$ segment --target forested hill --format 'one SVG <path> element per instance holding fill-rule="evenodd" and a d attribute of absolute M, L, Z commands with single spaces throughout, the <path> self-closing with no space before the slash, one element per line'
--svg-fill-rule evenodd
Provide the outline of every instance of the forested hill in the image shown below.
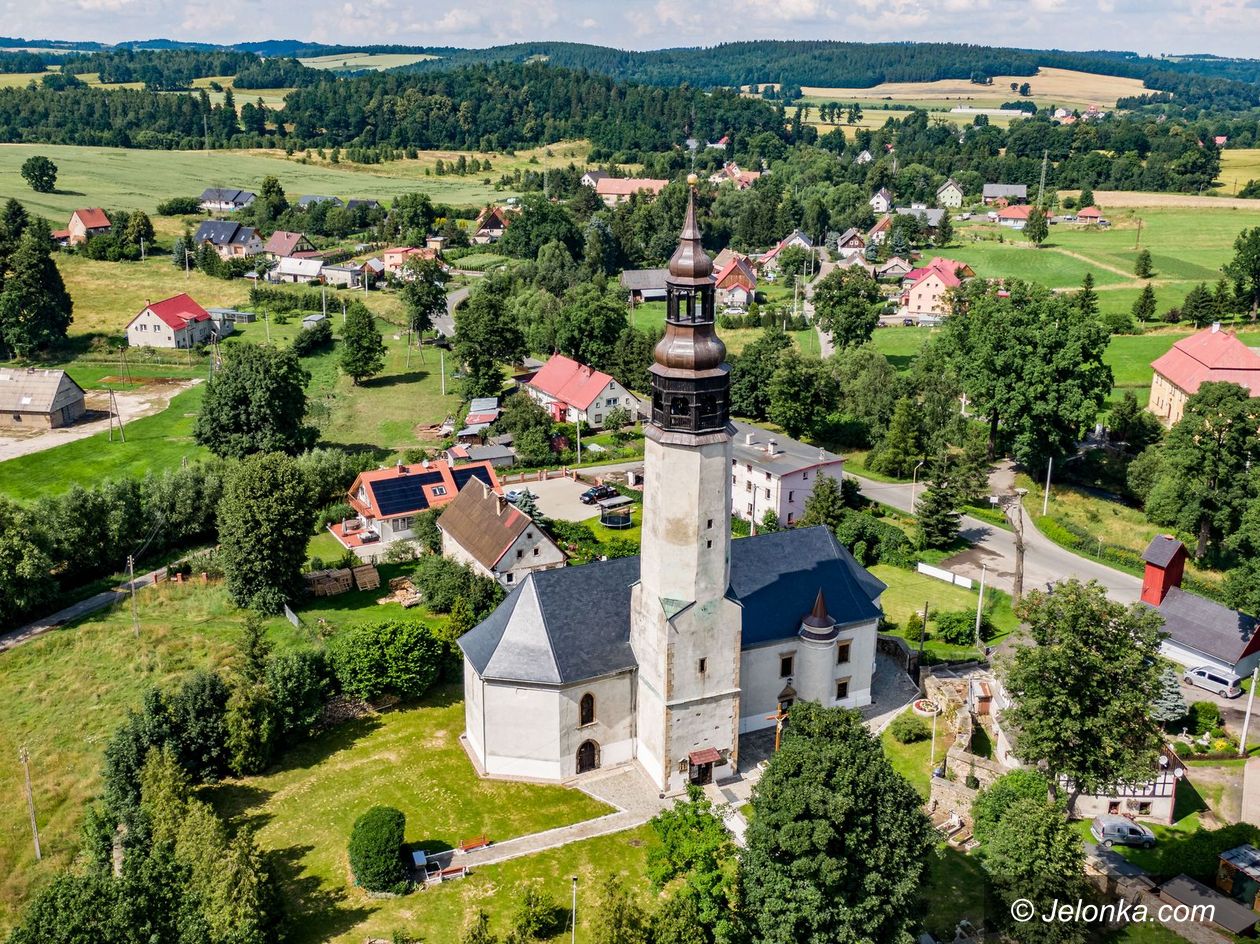
<path fill-rule="evenodd" d="M 711 140 L 728 133 L 745 139 L 763 133 L 779 139 L 785 136 L 783 115 L 772 104 L 726 91 L 707 93 L 695 88 L 666 88 L 622 82 L 605 76 L 540 65 L 498 63 L 425 74 L 377 73 L 341 78 L 312 70 L 319 82 L 288 94 L 281 124 L 270 110 L 247 103 L 239 117 L 232 108 L 212 103 L 206 93 L 174 95 L 134 88 L 106 91 L 84 86 L 55 90 L 46 87 L 0 88 L 0 141 L 181 149 L 202 147 L 207 135 L 214 146 L 445 148 L 494 152 L 584 137 L 605 151 L 661 151 L 681 144 L 689 134 Z"/>

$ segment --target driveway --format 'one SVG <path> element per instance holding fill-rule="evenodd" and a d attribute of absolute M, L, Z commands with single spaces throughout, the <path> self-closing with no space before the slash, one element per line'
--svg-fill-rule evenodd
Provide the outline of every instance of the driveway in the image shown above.
<path fill-rule="evenodd" d="M 7 429 L 0 433 L 0 461 L 35 453 L 107 431 L 110 425 L 109 413 L 110 405 L 108 393 L 99 389 L 87 392 L 85 399 L 88 412 L 83 420 L 68 427 L 16 434 Z M 167 408 L 172 397 L 200 381 L 174 381 L 157 384 L 147 384 L 135 390 L 116 392 L 117 409 L 125 428 L 126 424 L 142 417 L 156 414 Z"/>
<path fill-rule="evenodd" d="M 578 498 L 589 486 L 585 483 L 567 478 L 556 478 L 545 481 L 530 481 L 523 483 L 508 483 L 504 490 L 527 489 L 537 497 L 537 505 L 541 513 L 548 518 L 570 521 L 581 521 L 599 516 L 599 506 L 582 504 Z"/>

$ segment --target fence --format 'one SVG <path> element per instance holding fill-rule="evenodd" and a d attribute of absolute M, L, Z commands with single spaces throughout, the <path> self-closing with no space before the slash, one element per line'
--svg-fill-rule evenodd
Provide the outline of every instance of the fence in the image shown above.
<path fill-rule="evenodd" d="M 944 569 L 932 566 L 920 561 L 917 565 L 917 572 L 969 590 L 973 587 L 973 582 L 971 578 L 961 576 Z"/>

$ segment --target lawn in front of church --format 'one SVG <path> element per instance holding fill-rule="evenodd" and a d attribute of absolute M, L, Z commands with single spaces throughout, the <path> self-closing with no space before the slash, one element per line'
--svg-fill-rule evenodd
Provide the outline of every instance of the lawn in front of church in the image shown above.
<path fill-rule="evenodd" d="M 419 703 L 343 724 L 284 755 L 276 769 L 265 775 L 226 782 L 209 790 L 219 810 L 256 829 L 259 845 L 279 857 L 286 898 L 295 919 L 295 941 L 360 940 L 369 929 L 373 936 L 388 937 L 395 928 L 422 935 L 427 940 L 457 940 L 465 914 L 484 898 L 492 900 L 506 922 L 515 903 L 515 884 L 549 871 L 526 863 L 543 856 L 480 870 L 477 877 L 390 899 L 374 899 L 352 887 L 345 849 L 354 820 L 372 805 L 394 806 L 407 816 L 405 842 L 435 852 L 457 847 L 461 840 L 485 834 L 494 842 L 574 823 L 611 812 L 610 808 L 579 791 L 561 787 L 479 778 L 458 739 L 465 726 L 461 687 L 454 683 L 434 690 Z M 578 860 L 607 870 L 643 854 L 621 840 L 600 851 L 557 851 L 551 871 L 567 876 Z M 495 878 L 498 867 L 515 878 Z"/>
<path fill-rule="evenodd" d="M 881 599 L 886 619 L 892 624 L 886 631 L 904 637 L 907 619 L 914 613 L 922 614 L 926 602 L 929 608 L 929 635 L 924 644 L 924 653 L 939 661 L 964 661 L 982 656 L 974 645 L 953 645 L 940 638 L 933 621 L 938 612 L 966 611 L 974 615 L 978 601 L 978 589 L 967 590 L 911 570 L 878 563 L 870 568 L 871 572 L 888 586 Z M 1018 626 L 1009 595 L 987 586 L 985 592 L 985 606 L 997 634 L 987 641 L 989 646 L 996 646 Z M 919 647 L 917 639 L 910 642 L 913 648 Z"/>

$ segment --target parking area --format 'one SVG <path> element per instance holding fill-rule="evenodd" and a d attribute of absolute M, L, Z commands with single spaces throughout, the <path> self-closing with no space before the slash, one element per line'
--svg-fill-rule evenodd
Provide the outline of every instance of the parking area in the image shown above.
<path fill-rule="evenodd" d="M 537 505 L 540 512 L 546 517 L 570 521 L 580 521 L 599 516 L 599 506 L 582 504 L 578 497 L 590 486 L 585 483 L 567 478 L 556 478 L 545 481 L 533 481 L 505 486 L 505 490 L 528 490 L 537 497 Z"/>

